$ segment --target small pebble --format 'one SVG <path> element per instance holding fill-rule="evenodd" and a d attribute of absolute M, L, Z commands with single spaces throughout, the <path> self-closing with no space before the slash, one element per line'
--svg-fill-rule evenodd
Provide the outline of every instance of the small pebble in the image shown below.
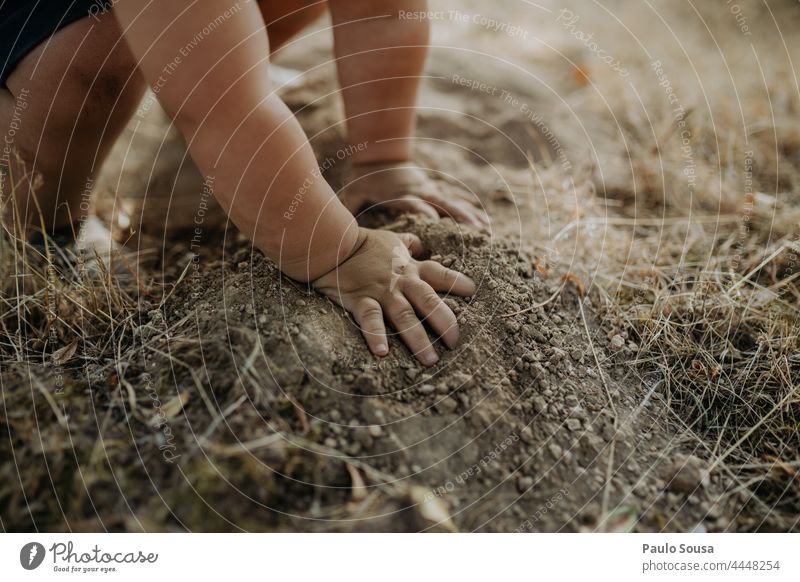
<path fill-rule="evenodd" d="M 533 485 L 534 481 L 532 477 L 528 476 L 521 476 L 517 481 L 517 488 L 520 493 L 527 491 Z"/>
<path fill-rule="evenodd" d="M 545 399 L 541 396 L 537 396 L 533 398 L 533 406 L 536 413 L 540 413 L 544 412 L 547 407 L 547 403 Z"/>
<path fill-rule="evenodd" d="M 621 350 L 625 345 L 625 340 L 622 336 L 617 334 L 612 337 L 610 341 L 611 347 L 616 351 Z"/>
<path fill-rule="evenodd" d="M 521 439 L 528 444 L 532 444 L 535 440 L 532 429 L 528 425 L 522 429 L 520 435 Z"/>

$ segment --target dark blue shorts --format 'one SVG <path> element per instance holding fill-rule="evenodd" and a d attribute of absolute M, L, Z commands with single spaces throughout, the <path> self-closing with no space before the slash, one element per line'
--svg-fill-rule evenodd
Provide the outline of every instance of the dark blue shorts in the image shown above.
<path fill-rule="evenodd" d="M 37 46 L 66 26 L 78 20 L 107 10 L 111 4 L 111 0 L 0 0 L 0 85 L 4 86 L 8 77 L 21 60 Z"/>

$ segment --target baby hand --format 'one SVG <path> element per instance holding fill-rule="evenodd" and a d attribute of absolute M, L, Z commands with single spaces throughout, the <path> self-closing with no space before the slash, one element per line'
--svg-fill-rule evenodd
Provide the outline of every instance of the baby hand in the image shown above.
<path fill-rule="evenodd" d="M 421 214 L 434 219 L 448 216 L 460 222 L 479 228 L 489 225 L 489 218 L 483 210 L 475 206 L 475 200 L 470 194 L 450 184 L 431 179 L 425 171 L 407 162 L 373 164 L 354 166 L 350 171 L 348 183 L 341 196 L 341 200 L 348 209 L 355 214 L 365 207 L 373 205 L 398 211 Z"/>
<path fill-rule="evenodd" d="M 433 261 L 418 261 L 413 258 L 423 251 L 420 239 L 412 234 L 366 229 L 362 228 L 352 254 L 335 269 L 311 283 L 316 290 L 329 297 L 351 313 L 360 327 L 371 351 L 378 356 L 386 356 L 388 352 L 384 313 L 413 354 L 426 366 L 433 366 L 439 359 L 420 320 L 426 321 L 451 350 L 458 342 L 459 332 L 455 315 L 436 292 L 468 296 L 475 293 L 476 287 L 470 278 Z"/>

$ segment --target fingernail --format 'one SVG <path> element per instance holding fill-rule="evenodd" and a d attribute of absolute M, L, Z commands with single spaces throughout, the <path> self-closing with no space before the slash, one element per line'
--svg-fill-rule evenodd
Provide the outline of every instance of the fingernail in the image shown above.
<path fill-rule="evenodd" d="M 445 339 L 445 342 L 447 346 L 451 350 L 455 348 L 458 343 L 459 336 L 459 332 L 456 330 L 455 332 L 451 332 L 451 336 L 449 340 Z"/>
<path fill-rule="evenodd" d="M 423 363 L 427 366 L 432 366 L 438 362 L 439 360 L 439 356 L 434 353 L 432 354 L 427 354 L 423 356 Z"/>
<path fill-rule="evenodd" d="M 388 353 L 388 346 L 385 344 L 381 343 L 376 346 L 375 350 L 377 355 L 381 355 L 381 356 L 389 354 Z"/>

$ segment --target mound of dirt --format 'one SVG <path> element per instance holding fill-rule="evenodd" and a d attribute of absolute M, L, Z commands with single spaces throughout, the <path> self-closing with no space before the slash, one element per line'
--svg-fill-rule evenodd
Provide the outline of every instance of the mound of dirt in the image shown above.
<path fill-rule="evenodd" d="M 236 413 L 236 428 L 218 414 L 211 416 L 194 393 L 177 434 L 202 434 L 202 440 L 182 444 L 181 467 L 202 463 L 206 477 L 219 462 L 237 463 L 253 482 L 279 481 L 282 494 L 248 501 L 247 528 L 291 517 L 292 529 L 400 530 L 447 526 L 451 523 L 461 530 L 544 531 L 631 527 L 638 519 L 639 529 L 718 527 L 719 510 L 711 508 L 718 493 L 689 448 L 679 457 L 672 436 L 649 405 L 647 387 L 632 383 L 613 362 L 616 356 L 630 353 L 619 335 L 610 340 L 595 318 L 590 300 L 582 300 L 573 285 L 535 271 L 536 257 L 480 234 L 460 232 L 453 223 L 428 224 L 406 219 L 391 228 L 418 234 L 441 261 L 474 277 L 480 289 L 470 300 L 448 299 L 462 325 L 462 343 L 431 370 L 414 363 L 399 341 L 391 340 L 391 355 L 381 360 L 370 355 L 352 321 L 328 301 L 285 281 L 268 261 L 241 248 L 220 272 L 211 272 L 177 291 L 166 307 L 166 327 L 177 340 L 169 343 L 170 356 L 194 369 L 215 399 L 213 409 Z M 247 494 L 233 471 L 219 470 L 218 478 L 204 482 L 205 494 L 217 500 Z M 179 370 L 176 391 L 191 390 L 190 378 Z M 201 501 L 186 499 L 181 504 L 196 511 Z M 208 508 L 225 515 L 229 502 Z M 152 367 L 161 368 L 167 361 L 155 361 Z"/>

